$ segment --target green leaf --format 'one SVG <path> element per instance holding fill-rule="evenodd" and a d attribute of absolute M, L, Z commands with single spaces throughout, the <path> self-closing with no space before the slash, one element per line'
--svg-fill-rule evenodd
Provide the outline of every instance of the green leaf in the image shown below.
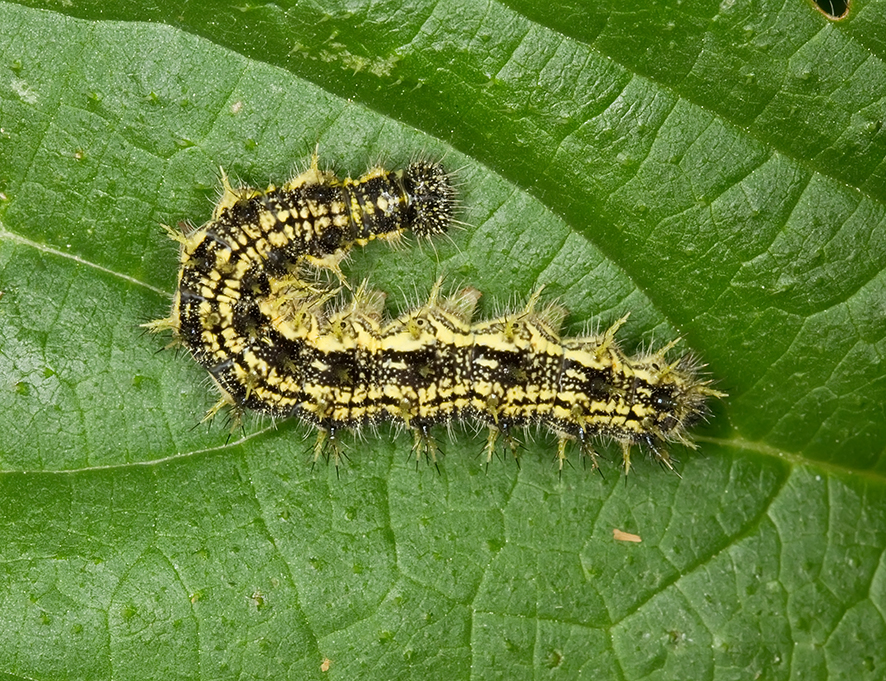
<path fill-rule="evenodd" d="M 886 237 L 886 79 L 883 2 L 855 2 L 847 20 L 831 23 L 809 3 L 666 2 L 445 3 L 130 3 L 0 3 L 0 604 L 0 672 L 7 678 L 804 678 L 879 679 L 886 673 L 886 483 Z M 626 481 L 612 460 L 601 478 L 578 466 L 557 477 L 552 438 L 530 433 L 520 462 L 482 463 L 485 434 L 456 429 L 440 468 L 415 465 L 408 438 L 384 427 L 349 441 L 345 469 L 311 465 L 312 432 L 298 423 L 252 420 L 231 436 L 223 424 L 197 425 L 215 398 L 203 369 L 138 326 L 166 313 L 176 281 L 176 248 L 158 225 L 206 221 L 219 188 L 219 168 L 256 186 L 287 178 L 315 148 L 341 172 L 355 174 L 379 159 L 396 167 L 420 154 L 457 169 L 464 227 L 428 246 L 389 250 L 375 243 L 355 254 L 346 271 L 388 292 L 392 312 L 421 300 L 437 276 L 482 290 L 487 316 L 543 284 L 571 310 L 567 333 L 633 314 L 621 337 L 628 348 L 682 336 L 730 397 L 714 405 L 711 422 L 698 429 L 699 452 L 678 450 L 680 478 L 641 460 Z M 614 541 L 613 528 L 640 535 L 642 544 Z"/>

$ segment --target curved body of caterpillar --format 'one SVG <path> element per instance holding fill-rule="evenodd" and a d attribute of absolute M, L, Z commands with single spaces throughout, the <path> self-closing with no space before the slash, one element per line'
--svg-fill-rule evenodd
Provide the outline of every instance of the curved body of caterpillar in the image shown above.
<path fill-rule="evenodd" d="M 181 266 L 171 316 L 146 325 L 153 331 L 172 330 L 176 342 L 184 344 L 199 363 L 207 368 L 222 389 L 229 392 L 236 378 L 235 371 L 247 353 L 251 357 L 271 350 L 269 320 L 259 312 L 257 298 L 270 293 L 273 282 L 293 276 L 306 264 L 328 268 L 340 274 L 339 264 L 354 244 L 362 245 L 373 239 L 396 239 L 407 229 L 422 237 L 444 232 L 450 224 L 454 194 L 445 170 L 437 163 L 415 162 L 402 171 L 389 172 L 376 167 L 357 179 L 340 179 L 330 172 L 319 171 L 316 154 L 309 169 L 281 187 L 270 186 L 266 189 L 232 188 L 224 176 L 224 191 L 210 221 L 188 236 L 168 231 L 181 245 Z"/>
<path fill-rule="evenodd" d="M 338 462 L 338 431 L 389 421 L 414 431 L 416 454 L 437 458 L 432 426 L 470 418 L 489 426 L 487 460 L 492 457 L 499 437 L 516 453 L 515 427 L 544 426 L 559 436 L 558 458 L 562 469 L 568 443 L 574 440 L 596 468 L 595 438 L 609 438 L 621 443 L 626 473 L 630 468 L 631 445 L 643 443 L 660 463 L 672 465 L 663 444 L 672 440 L 688 444 L 686 429 L 704 415 L 707 398 L 722 395 L 698 376 L 696 364 L 687 356 L 670 362 L 664 357 L 674 343 L 654 352 L 628 357 L 613 338 L 624 318 L 600 335 L 562 339 L 558 333 L 566 312 L 559 305 L 538 306 L 538 291 L 523 309 L 488 321 L 472 321 L 479 293 L 471 288 L 451 297 L 441 297 L 439 280 L 426 304 L 393 320 L 384 319 L 384 295 L 361 286 L 347 306 L 332 311 L 328 301 L 337 294 L 305 275 L 306 265 L 331 269 L 343 278 L 338 265 L 351 247 L 375 239 L 392 239 L 409 230 L 423 237 L 447 230 L 455 201 L 448 176 L 438 163 L 418 162 L 397 173 L 376 168 L 354 181 L 318 170 L 316 155 L 309 170 L 280 187 L 233 189 L 224 178 L 224 193 L 209 222 L 188 236 L 169 232 L 181 245 L 181 268 L 171 316 L 146 325 L 153 331 L 168 330 L 207 369 L 223 395 L 208 417 L 225 405 L 278 417 L 298 416 L 320 428 L 314 457 L 322 456 L 328 445 Z"/>

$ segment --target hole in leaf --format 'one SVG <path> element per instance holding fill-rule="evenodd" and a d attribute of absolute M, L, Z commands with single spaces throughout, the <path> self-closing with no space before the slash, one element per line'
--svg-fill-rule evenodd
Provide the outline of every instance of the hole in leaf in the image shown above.
<path fill-rule="evenodd" d="M 847 14 L 850 0 L 814 0 L 818 8 L 830 19 L 841 19 Z"/>

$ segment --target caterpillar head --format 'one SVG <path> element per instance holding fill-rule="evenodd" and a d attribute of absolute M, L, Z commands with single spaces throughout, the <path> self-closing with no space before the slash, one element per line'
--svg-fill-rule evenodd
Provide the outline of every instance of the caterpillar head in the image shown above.
<path fill-rule="evenodd" d="M 428 236 L 444 233 L 452 220 L 453 211 L 455 204 L 454 190 L 450 180 L 450 176 L 438 162 L 418 161 L 408 165 L 403 178 L 404 187 L 410 199 L 409 207 L 412 229 L 417 236 Z"/>

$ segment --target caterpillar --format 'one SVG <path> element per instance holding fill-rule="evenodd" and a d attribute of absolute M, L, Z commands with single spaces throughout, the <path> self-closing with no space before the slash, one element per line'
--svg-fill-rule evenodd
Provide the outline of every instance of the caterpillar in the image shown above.
<path fill-rule="evenodd" d="M 332 269 L 347 287 L 339 263 L 353 245 L 364 245 L 374 239 L 395 239 L 408 230 L 422 237 L 444 232 L 452 219 L 455 192 L 441 164 L 421 161 L 393 173 L 377 167 L 355 180 L 319 171 L 315 154 L 310 169 L 279 188 L 233 188 L 223 175 L 223 194 L 209 222 L 189 235 L 170 233 L 181 245 L 181 265 L 171 316 L 146 325 L 153 331 L 168 330 L 208 371 L 223 396 L 210 415 L 227 405 L 281 418 L 299 417 L 319 429 L 313 456 L 340 459 L 339 432 L 388 421 L 413 432 L 415 454 L 436 463 L 438 448 L 432 428 L 467 418 L 487 426 L 486 461 L 492 459 L 500 441 L 517 457 L 516 429 L 539 425 L 557 434 L 559 469 L 565 465 L 569 443 L 577 442 L 581 456 L 599 468 L 595 440 L 608 438 L 621 444 L 624 472 L 630 472 L 632 446 L 643 445 L 658 463 L 673 468 L 665 443 L 678 442 L 692 447 L 687 428 L 705 415 L 707 399 L 725 396 L 700 377 L 698 363 L 688 354 L 671 361 L 665 358 L 677 341 L 651 352 L 628 356 L 614 338 L 626 315 L 603 333 L 562 339 L 559 332 L 567 312 L 558 303 L 541 304 L 539 288 L 522 309 L 485 321 L 472 320 L 480 293 L 471 287 L 446 297 L 439 279 L 425 304 L 393 319 L 385 319 L 383 294 L 363 282 L 348 303 L 336 307 L 331 301 L 341 289 L 324 285 L 311 271 Z"/>

